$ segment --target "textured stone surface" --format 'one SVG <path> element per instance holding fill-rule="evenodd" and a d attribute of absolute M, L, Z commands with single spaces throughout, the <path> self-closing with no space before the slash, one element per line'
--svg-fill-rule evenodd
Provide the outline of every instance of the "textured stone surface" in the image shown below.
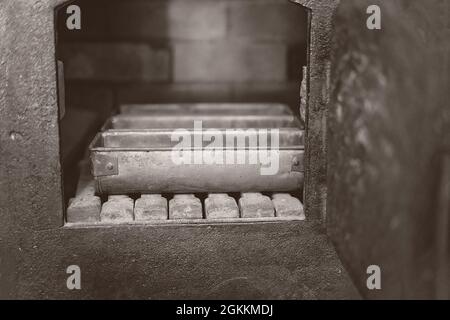
<path fill-rule="evenodd" d="M 242 218 L 257 218 L 274 217 L 274 209 L 273 204 L 271 200 L 268 196 L 265 196 L 260 193 L 243 193 L 239 201 L 239 206 Z"/>
<path fill-rule="evenodd" d="M 448 147 L 448 133 L 450 129 L 449 86 L 449 40 L 450 2 L 445 0 L 416 1 L 408 0 L 376 1 L 367 0 L 343 0 L 336 17 L 336 35 L 331 84 L 333 89 L 329 113 L 329 157 L 328 178 L 330 191 L 327 205 L 328 229 L 343 261 L 347 265 L 363 295 L 370 298 L 436 298 L 436 263 L 438 256 L 436 241 L 438 214 L 436 209 L 437 189 L 441 176 L 439 160 L 441 151 Z M 370 4 L 378 4 L 382 11 L 382 30 L 371 31 L 361 26 L 365 21 L 364 11 Z M 366 270 L 371 263 L 380 266 L 382 273 L 382 290 L 368 291 L 366 285 Z"/>
<path fill-rule="evenodd" d="M 108 196 L 108 201 L 104 203 L 102 207 L 100 216 L 101 222 L 108 223 L 124 223 L 133 221 L 133 217 L 134 201 L 130 197 L 118 195 Z"/>
<path fill-rule="evenodd" d="M 165 198 L 158 194 L 150 194 L 146 195 L 141 195 L 141 197 L 135 201 L 134 214 L 136 222 L 137 221 L 160 220 L 164 220 L 168 219 L 168 206 L 166 198 Z"/>
<path fill-rule="evenodd" d="M 234 199 L 226 194 L 210 194 L 206 200 L 205 198 L 205 214 L 207 219 L 235 218 L 239 218 L 239 209 Z"/>
<path fill-rule="evenodd" d="M 272 201 L 274 205 L 276 217 L 297 217 L 303 220 L 306 218 L 304 212 L 303 204 L 300 201 L 300 200 L 286 193 L 278 193 L 272 195 Z"/>
<path fill-rule="evenodd" d="M 203 215 L 202 210 L 202 205 L 200 199 L 196 198 L 193 194 L 176 194 L 169 202 L 169 219 L 202 219 Z"/>

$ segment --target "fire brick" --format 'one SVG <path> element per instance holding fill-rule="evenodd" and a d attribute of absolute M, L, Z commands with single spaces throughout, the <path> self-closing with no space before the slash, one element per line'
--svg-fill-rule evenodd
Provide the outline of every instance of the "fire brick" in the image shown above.
<path fill-rule="evenodd" d="M 274 205 L 277 217 L 298 217 L 303 220 L 305 219 L 305 216 L 302 203 L 301 204 L 300 200 L 286 193 L 272 194 L 272 201 Z"/>
<path fill-rule="evenodd" d="M 67 212 L 67 222 L 72 223 L 87 223 L 98 222 L 100 219 L 101 201 L 99 197 L 95 196 L 95 183 L 90 174 L 89 161 L 82 161 L 80 164 L 80 174 L 75 197 L 70 200 Z"/>
<path fill-rule="evenodd" d="M 96 196 L 92 195 L 91 196 L 87 196 L 72 198 L 69 204 L 67 211 L 67 222 L 72 223 L 85 223 L 98 222 L 100 218 L 101 202 L 100 198 Z"/>
<path fill-rule="evenodd" d="M 202 205 L 200 199 L 196 198 L 193 194 L 180 194 L 174 196 L 174 198 L 169 201 L 169 219 L 202 219 Z"/>
<path fill-rule="evenodd" d="M 133 221 L 133 216 L 134 202 L 131 198 L 127 196 L 117 195 L 113 195 L 108 197 L 108 201 L 103 204 L 101 212 L 101 221 L 111 223 L 120 223 L 129 222 Z"/>
<path fill-rule="evenodd" d="M 243 193 L 239 201 L 239 206 L 241 213 L 241 218 L 253 218 L 274 217 L 274 209 L 273 204 L 271 200 L 268 196 L 265 196 L 260 193 Z"/>
<path fill-rule="evenodd" d="M 168 209 L 167 200 L 159 194 L 149 194 L 147 195 L 142 195 L 141 198 L 137 199 L 135 203 L 134 213 L 136 221 L 157 220 L 166 220 L 168 217 Z"/>
<path fill-rule="evenodd" d="M 226 194 L 210 194 L 208 198 L 205 201 L 205 208 L 206 218 L 209 219 L 234 218 L 239 218 L 239 210 L 235 200 L 231 197 Z"/>

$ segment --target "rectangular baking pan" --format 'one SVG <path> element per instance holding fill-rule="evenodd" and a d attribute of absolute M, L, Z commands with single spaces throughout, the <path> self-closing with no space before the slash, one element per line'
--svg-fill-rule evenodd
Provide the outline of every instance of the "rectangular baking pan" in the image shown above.
<path fill-rule="evenodd" d="M 172 130 L 108 131 L 99 133 L 90 146 L 91 170 L 96 182 L 96 189 L 99 194 L 166 193 L 221 192 L 229 192 L 298 191 L 303 186 L 303 157 L 304 153 L 303 142 L 303 131 L 296 128 L 281 128 L 279 132 L 279 148 L 273 151 L 277 156 L 278 166 L 271 162 L 276 169 L 273 174 L 265 175 L 261 174 L 261 167 L 269 167 L 260 160 L 268 151 L 260 147 L 254 148 L 249 141 L 257 136 L 257 132 L 245 129 L 217 129 L 209 131 L 209 134 L 223 137 L 224 141 L 234 139 L 247 142 L 246 147 L 242 148 L 236 146 L 224 147 L 220 149 L 227 156 L 232 154 L 238 157 L 242 156 L 245 161 L 237 164 L 194 162 L 183 164 L 176 163 L 173 159 L 173 151 L 180 140 L 175 138 Z M 189 130 L 184 133 L 189 135 L 193 141 L 206 132 Z M 212 140 L 208 142 L 203 142 L 202 147 L 191 147 L 191 151 L 211 151 L 208 147 Z M 249 159 L 259 159 L 255 162 L 250 162 Z M 266 148 L 271 148 L 270 143 Z"/>
<path fill-rule="evenodd" d="M 111 130 L 124 130 L 161 129 L 194 129 L 194 124 L 200 125 L 204 128 L 285 128 L 300 128 L 301 124 L 295 116 L 291 115 L 225 115 L 217 116 L 219 115 L 201 114 L 202 115 L 182 113 L 178 115 L 162 115 L 154 116 L 146 114 L 139 115 L 121 114 L 111 117 L 103 126 L 102 131 Z"/>
<path fill-rule="evenodd" d="M 120 113 L 129 115 L 138 114 L 158 115 L 167 114 L 165 115 L 173 114 L 177 115 L 186 113 L 193 114 L 230 115 L 292 115 L 292 112 L 288 106 L 280 103 L 177 103 L 173 104 L 125 104 L 120 106 Z"/>

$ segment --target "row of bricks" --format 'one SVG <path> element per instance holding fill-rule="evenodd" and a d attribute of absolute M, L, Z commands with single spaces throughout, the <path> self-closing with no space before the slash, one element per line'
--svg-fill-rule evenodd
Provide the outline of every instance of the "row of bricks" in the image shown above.
<path fill-rule="evenodd" d="M 82 196 L 72 199 L 67 210 L 67 223 L 93 223 L 97 222 L 110 223 L 123 223 L 135 221 L 139 221 L 193 219 L 203 219 L 203 213 L 201 200 L 192 194 L 176 194 L 167 204 L 167 199 L 157 194 L 143 195 L 135 201 L 126 195 L 117 195 L 109 196 L 107 201 L 102 205 L 99 196 Z M 271 218 L 276 217 L 305 219 L 302 203 L 297 198 L 285 193 L 272 194 L 272 199 L 259 193 L 243 193 L 237 206 L 235 199 L 226 194 L 210 194 L 205 200 L 205 219 L 259 218 Z"/>
<path fill-rule="evenodd" d="M 204 41 L 176 42 L 165 48 L 161 47 L 154 47 L 150 44 L 121 42 L 117 43 L 67 43 L 59 46 L 58 57 L 64 63 L 65 79 L 70 80 L 79 80 L 102 81 L 118 83 L 137 82 L 173 82 L 177 83 L 194 82 L 223 82 L 238 83 L 255 81 L 264 82 L 279 82 L 288 81 L 292 76 L 288 70 L 295 69 L 300 70 L 300 65 L 306 63 L 306 44 L 302 46 L 288 46 L 282 43 L 248 43 L 225 40 L 227 41 Z"/>
<path fill-rule="evenodd" d="M 281 0 L 249 0 L 245 1 L 225 0 L 207 1 L 203 0 L 151 1 L 103 1 L 79 0 L 72 3 L 80 7 L 82 15 L 81 30 L 69 30 L 66 26 L 66 6 L 59 11 L 58 18 L 58 35 L 60 40 L 105 39 L 159 40 L 163 39 L 174 40 L 215 40 L 225 38 L 249 39 L 255 41 L 306 42 L 306 31 L 307 13 L 300 6 Z"/>

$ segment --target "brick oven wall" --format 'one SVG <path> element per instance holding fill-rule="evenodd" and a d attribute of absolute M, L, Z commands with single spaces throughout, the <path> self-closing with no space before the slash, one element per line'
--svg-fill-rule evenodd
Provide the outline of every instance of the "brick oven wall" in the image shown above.
<path fill-rule="evenodd" d="M 57 16 L 57 57 L 64 62 L 66 89 L 66 108 L 81 107 L 87 109 L 101 110 L 104 117 L 121 103 L 170 102 L 219 102 L 223 101 L 282 102 L 289 103 L 294 110 L 298 109 L 301 66 L 306 64 L 307 22 L 306 9 L 285 0 L 182 0 L 150 1 L 134 0 L 128 1 L 81 0 L 70 3 L 79 5 L 81 9 L 81 30 L 67 30 L 66 25 L 66 6 L 59 10 Z"/>

